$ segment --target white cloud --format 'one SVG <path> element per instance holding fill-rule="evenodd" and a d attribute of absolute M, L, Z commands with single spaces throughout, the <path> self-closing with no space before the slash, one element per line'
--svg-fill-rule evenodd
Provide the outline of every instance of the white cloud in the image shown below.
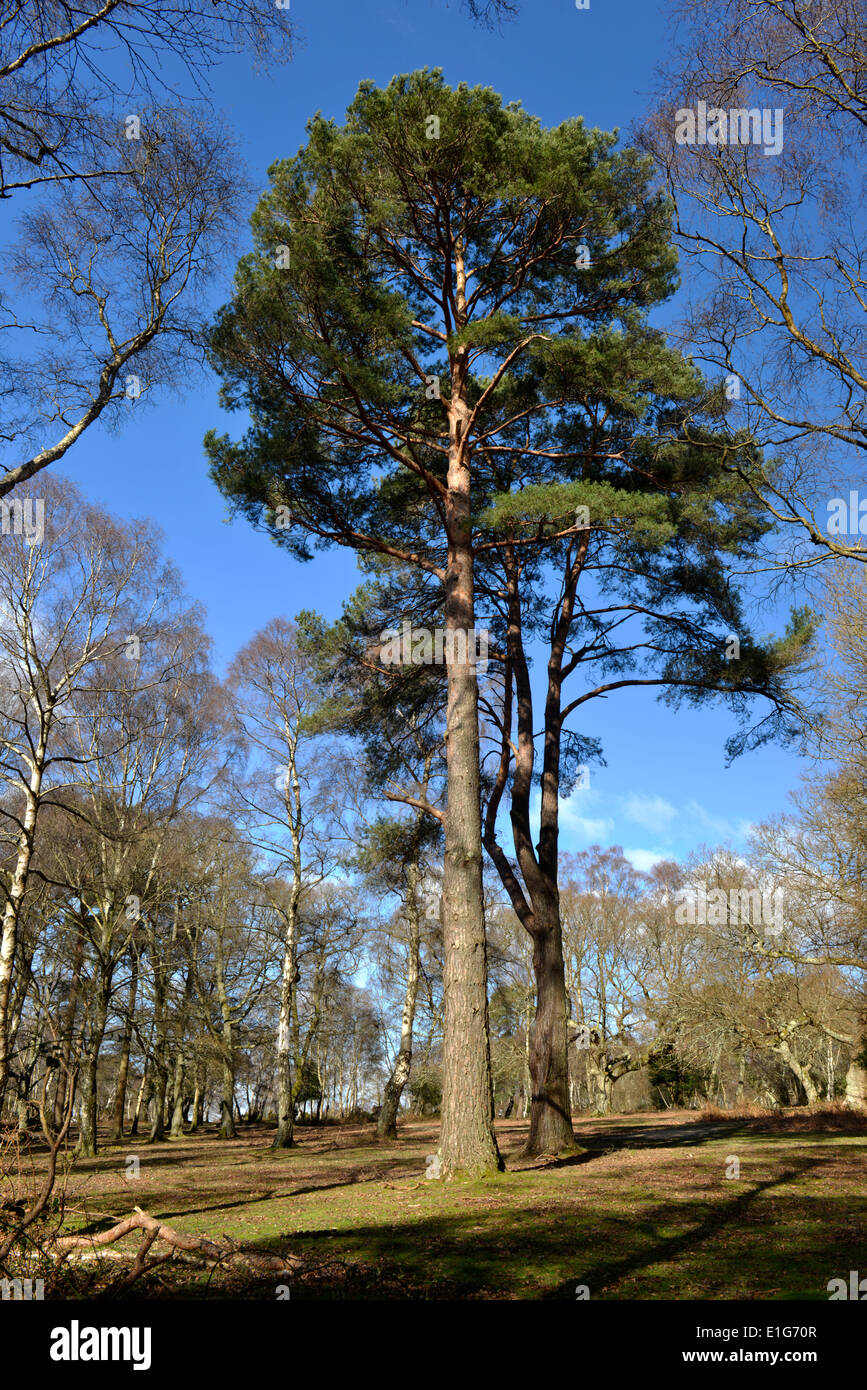
<path fill-rule="evenodd" d="M 623 852 L 626 859 L 630 861 L 634 868 L 640 872 L 648 872 L 657 864 L 670 857 L 655 850 L 637 848 L 633 849 L 625 848 Z"/>
<path fill-rule="evenodd" d="M 609 816 L 594 816 L 586 814 L 590 809 L 591 803 L 599 799 L 599 794 L 589 788 L 576 788 L 569 797 L 560 801 L 559 809 L 561 830 L 589 845 L 596 842 L 604 843 L 610 838 L 615 827 L 615 821 Z"/>
<path fill-rule="evenodd" d="M 605 844 L 611 838 L 615 822 L 609 818 L 596 819 L 581 817 L 571 812 L 565 815 L 561 812 L 561 822 L 566 830 L 586 840 L 588 844 L 595 843 Z"/>
<path fill-rule="evenodd" d="M 677 808 L 660 796 L 644 796 L 633 794 L 626 799 L 624 810 L 629 819 L 651 830 L 667 830 L 678 815 Z"/>

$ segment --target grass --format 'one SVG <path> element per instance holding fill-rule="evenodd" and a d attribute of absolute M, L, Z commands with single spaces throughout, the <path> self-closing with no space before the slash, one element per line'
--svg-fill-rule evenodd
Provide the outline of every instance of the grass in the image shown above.
<path fill-rule="evenodd" d="M 828 1299 L 827 1280 L 866 1266 L 867 1195 L 864 1184 L 867 1115 L 805 1119 L 804 1114 L 730 1116 L 669 1113 L 578 1119 L 575 1132 L 586 1153 L 569 1159 L 516 1160 L 527 1127 L 521 1121 L 497 1123 L 508 1171 L 484 1181 L 426 1181 L 424 1157 L 436 1147 L 436 1125 L 419 1121 L 400 1126 L 397 1141 L 379 1144 L 366 1126 L 301 1128 L 295 1150 L 273 1151 L 268 1126 L 243 1127 L 235 1141 L 220 1141 L 213 1131 L 154 1146 L 131 1141 L 76 1164 L 67 1191 L 69 1229 L 102 1230 L 137 1204 L 180 1230 L 230 1237 L 254 1248 L 304 1256 L 306 1266 L 291 1279 L 292 1298 L 573 1299 L 584 1284 L 593 1299 Z M 203 1279 L 190 1267 L 171 1265 L 151 1277 L 147 1291 L 156 1296 L 274 1298 L 274 1284 Z M 141 1160 L 138 1179 L 126 1178 L 126 1158 L 134 1153 Z M 740 1177 L 726 1177 L 737 1157 Z"/>

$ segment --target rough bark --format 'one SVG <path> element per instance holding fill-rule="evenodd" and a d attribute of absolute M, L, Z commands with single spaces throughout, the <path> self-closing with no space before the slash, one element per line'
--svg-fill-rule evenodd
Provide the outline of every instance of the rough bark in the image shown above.
<path fill-rule="evenodd" d="M 185 1109 L 184 1098 L 185 1070 L 186 1072 L 183 1042 L 178 1045 L 176 1054 L 173 1084 L 173 1103 L 170 1130 L 170 1137 L 175 1138 L 182 1137 L 184 1130 L 184 1113 Z"/>
<path fill-rule="evenodd" d="M 533 959 L 537 993 L 536 1014 L 531 1036 L 530 1067 L 532 1094 L 529 1132 L 525 1147 L 527 1154 L 556 1153 L 575 1146 L 570 1104 L 567 1036 L 568 1014 L 559 912 L 555 912 L 547 930 L 536 929 L 533 936 L 534 950 Z"/>
<path fill-rule="evenodd" d="M 444 920 L 444 1022 L 442 1122 L 439 1151 L 441 1174 L 446 1178 L 460 1172 L 475 1174 L 496 1172 L 502 1165 L 494 1134 L 488 1019 L 486 934 L 483 908 L 482 847 L 477 676 L 475 666 L 473 560 L 470 539 L 470 467 L 463 436 L 469 413 L 466 398 L 466 348 L 461 347 L 453 359 L 447 504 L 448 552 L 446 574 L 445 621 L 448 649 L 446 743 L 448 800 L 443 888 Z M 460 247 L 456 258 L 458 307 L 465 307 L 465 273 Z M 464 660 L 460 660 L 462 642 L 466 642 Z"/>

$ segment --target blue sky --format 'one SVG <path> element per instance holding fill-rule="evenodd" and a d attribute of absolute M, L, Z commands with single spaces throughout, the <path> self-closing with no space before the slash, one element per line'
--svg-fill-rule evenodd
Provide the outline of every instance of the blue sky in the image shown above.
<path fill-rule="evenodd" d="M 248 57 L 223 62 L 213 79 L 215 103 L 236 131 L 256 189 L 263 187 L 271 160 L 294 153 L 304 141 L 305 122 L 318 110 L 339 119 L 363 78 L 385 85 L 395 73 L 440 65 L 448 81 L 488 84 L 550 125 L 579 114 L 590 124 L 625 132 L 646 107 L 669 38 L 664 6 L 641 0 L 591 0 L 590 10 L 577 10 L 573 0 L 524 0 L 520 19 L 492 32 L 473 26 L 456 0 L 391 0 L 391 4 L 342 0 L 292 0 L 291 16 L 300 33 L 293 62 L 253 73 Z M 335 550 L 304 566 L 289 559 L 241 520 L 228 524 L 226 505 L 209 480 L 201 442 L 207 428 L 240 430 L 242 420 L 220 416 L 214 380 L 204 375 L 183 396 L 164 395 L 148 406 L 132 405 L 121 433 L 92 430 L 66 457 L 61 468 L 91 497 L 123 515 L 151 515 L 163 526 L 167 552 L 180 568 L 191 595 L 205 604 L 219 671 L 243 642 L 272 618 L 312 606 L 332 619 L 360 578 L 352 553 Z M 799 781 L 800 764 L 793 752 L 768 747 L 725 768 L 724 744 L 734 725 L 722 709 L 672 711 L 645 691 L 621 691 L 589 710 L 581 731 L 602 738 L 607 762 L 563 807 L 563 849 L 576 850 L 595 841 L 622 844 L 642 869 L 659 857 L 682 855 L 700 844 L 740 843 L 749 824 L 784 809 L 786 795 Z M 228 258 L 213 304 L 227 296 L 233 265 Z M 784 617 L 770 609 L 758 627 L 780 628 Z"/>

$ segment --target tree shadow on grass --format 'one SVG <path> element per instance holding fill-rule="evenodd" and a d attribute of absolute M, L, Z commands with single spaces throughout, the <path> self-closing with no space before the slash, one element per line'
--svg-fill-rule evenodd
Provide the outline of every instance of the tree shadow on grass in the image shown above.
<path fill-rule="evenodd" d="M 711 1206 L 702 1220 L 677 1236 L 664 1238 L 638 1252 L 618 1260 L 604 1260 L 584 1270 L 580 1282 L 588 1287 L 591 1293 L 604 1291 L 621 1282 L 631 1274 L 659 1263 L 667 1263 L 701 1245 L 710 1238 L 720 1234 L 728 1227 L 740 1228 L 749 1221 L 751 1209 L 757 1198 L 798 1178 L 805 1170 L 817 1166 L 817 1160 L 805 1159 L 795 1163 L 780 1174 L 751 1186 L 748 1190 L 733 1197 L 728 1201 Z M 543 1295 L 547 1299 L 575 1298 L 575 1282 L 571 1280 Z M 656 1209 L 660 1221 L 671 1215 L 664 1206 Z M 652 1226 L 652 1219 L 648 1213 L 643 1224 L 645 1228 Z"/>
<path fill-rule="evenodd" d="M 407 1211 L 386 1222 L 333 1231 L 300 1232 L 250 1241 L 250 1247 L 303 1257 L 305 1266 L 290 1278 L 293 1300 L 575 1300 L 577 1284 L 587 1285 L 591 1298 L 826 1299 L 826 1281 L 856 1261 L 862 1230 L 855 1222 L 866 1203 L 860 1198 L 810 1197 L 791 1185 L 823 1164 L 823 1157 L 806 1156 L 788 1163 L 784 1171 L 735 1193 L 654 1201 L 636 1211 L 617 1202 L 613 1210 L 585 1200 L 571 1212 L 534 1194 L 531 1206 L 498 1203 L 495 1184 L 488 1195 L 468 1194 L 473 1210 L 416 1216 Z M 173 1287 L 172 1297 L 274 1299 L 274 1283 L 254 1279 L 221 1289 L 184 1276 Z"/>
<path fill-rule="evenodd" d="M 166 1222 L 185 1217 L 198 1216 L 221 1211 L 230 1211 L 273 1201 L 286 1201 L 304 1195 L 314 1195 L 343 1188 L 380 1183 L 383 1179 L 383 1172 L 360 1169 L 335 1181 L 312 1182 L 305 1186 L 281 1185 L 192 1206 L 184 1204 L 184 1192 L 168 1188 L 149 1194 L 145 1204 L 150 1214 Z M 104 1210 L 90 1222 L 78 1229 L 81 1234 L 94 1234 L 127 1214 L 135 1196 L 141 1195 L 131 1191 L 130 1203 L 114 1202 L 118 1215 L 107 1216 Z M 417 1158 L 409 1156 L 405 1159 L 389 1160 L 387 1177 L 399 1179 L 406 1176 L 422 1177 Z M 112 1206 L 112 1197 L 106 1197 L 102 1199 L 104 1209 Z M 221 1197 L 220 1192 L 214 1192 L 214 1197 Z"/>
<path fill-rule="evenodd" d="M 559 1209 L 544 1226 L 544 1211 L 504 1209 L 340 1232 L 340 1254 L 369 1268 L 366 1290 L 356 1267 L 346 1293 L 340 1281 L 315 1280 L 307 1291 L 302 1280 L 297 1297 L 393 1298 L 395 1283 L 404 1280 L 406 1298 L 423 1298 L 575 1300 L 577 1284 L 587 1285 L 592 1297 L 618 1298 L 617 1287 L 631 1276 L 659 1265 L 682 1266 L 666 1272 L 661 1297 L 702 1297 L 697 1289 L 711 1290 L 704 1297 L 826 1298 L 826 1281 L 856 1255 L 860 1236 L 856 1231 L 844 1245 L 836 1228 L 841 1214 L 834 1199 L 798 1196 L 786 1188 L 822 1162 L 807 1156 L 790 1164 L 784 1171 L 724 1199 L 658 1202 L 635 1217 L 618 1213 L 582 1214 L 582 1224 L 572 1223 Z M 785 1198 L 787 1219 L 783 1238 L 773 1203 L 755 1205 L 775 1191 Z M 281 1248 L 303 1253 L 309 1241 L 296 1234 Z M 657 1228 L 686 1221 L 687 1227 L 673 1235 L 657 1236 Z M 609 1253 L 591 1264 L 588 1254 L 601 1249 Z"/>

